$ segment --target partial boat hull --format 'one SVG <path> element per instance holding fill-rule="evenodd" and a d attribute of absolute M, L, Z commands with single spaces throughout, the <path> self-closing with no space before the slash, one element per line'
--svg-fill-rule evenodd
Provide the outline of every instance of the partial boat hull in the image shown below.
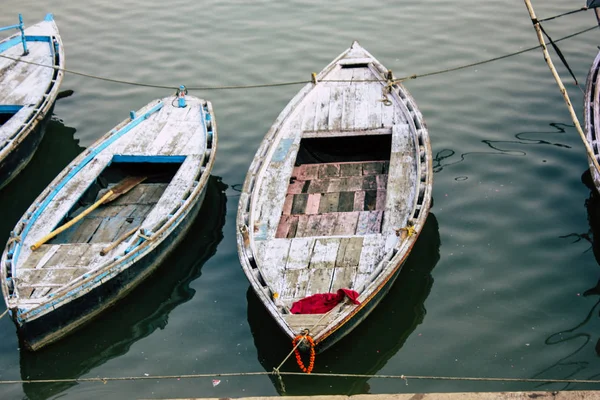
<path fill-rule="evenodd" d="M 24 29 L 25 44 L 28 48 L 28 54 L 21 53 L 21 35 L 17 34 L 0 42 L 0 53 L 6 57 L 0 60 L 0 91 L 6 94 L 0 94 L 0 159 L 0 189 L 7 185 L 30 161 L 43 137 L 45 131 L 44 126 L 51 114 L 64 75 L 65 59 L 63 46 L 57 27 L 51 14 L 47 14 L 45 20 L 31 27 Z M 14 81 L 21 82 L 15 87 Z"/>
<path fill-rule="evenodd" d="M 15 147 L 5 158 L 0 161 L 0 189 L 9 184 L 15 176 L 17 176 L 30 162 L 37 150 L 45 134 L 48 121 L 51 118 L 52 110 L 50 110 L 43 119 L 28 135 L 24 136 L 23 140 L 15 146 Z"/>

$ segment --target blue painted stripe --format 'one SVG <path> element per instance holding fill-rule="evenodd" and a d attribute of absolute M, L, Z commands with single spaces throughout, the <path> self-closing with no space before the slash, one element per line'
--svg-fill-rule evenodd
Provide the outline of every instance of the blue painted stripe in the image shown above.
<path fill-rule="evenodd" d="M 156 105 L 145 113 L 129 123 L 118 131 L 114 131 L 109 132 L 109 137 L 103 141 L 95 148 L 77 165 L 67 167 L 71 167 L 71 171 L 67 174 L 45 198 L 42 203 L 33 214 L 29 221 L 25 226 L 21 235 L 21 240 L 15 248 L 15 255 L 13 259 L 11 268 L 12 276 L 16 276 L 16 267 L 21 247 L 29 231 L 40 215 L 63 187 L 86 165 L 102 151 L 107 147 L 146 119 L 152 114 L 158 111 L 163 107 L 164 103 L 161 101 Z"/>
<path fill-rule="evenodd" d="M 275 152 L 272 158 L 272 161 L 277 162 L 279 162 L 284 161 L 288 153 L 290 148 L 293 143 L 294 139 L 281 139 Z"/>
<path fill-rule="evenodd" d="M 23 106 L 21 105 L 0 105 L 0 114 L 16 114 L 19 110 L 23 108 Z"/>
<path fill-rule="evenodd" d="M 49 36 L 40 36 L 26 35 L 25 37 L 26 41 L 33 42 L 46 42 L 50 43 L 51 41 L 51 37 Z"/>
<path fill-rule="evenodd" d="M 5 41 L 7 42 L 0 43 L 0 52 L 3 52 L 12 47 L 16 45 L 21 44 L 21 40 L 20 36 L 12 39 Z"/>
<path fill-rule="evenodd" d="M 111 162 L 124 163 L 178 163 L 180 164 L 184 162 L 187 156 L 183 155 L 114 155 Z"/>
<path fill-rule="evenodd" d="M 7 42 L 0 43 L 0 52 L 3 52 L 14 46 L 19 45 L 22 43 L 21 37 L 19 36 L 6 41 Z M 46 42 L 51 43 L 51 36 L 25 36 L 26 41 L 35 42 Z"/>

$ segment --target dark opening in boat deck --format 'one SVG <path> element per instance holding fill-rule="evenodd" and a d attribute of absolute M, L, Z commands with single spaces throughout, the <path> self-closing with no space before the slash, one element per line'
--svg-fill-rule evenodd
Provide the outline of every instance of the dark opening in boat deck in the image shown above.
<path fill-rule="evenodd" d="M 290 182 L 288 186 L 284 205 L 276 234 L 276 238 L 343 235 L 362 235 L 380 233 L 385 206 L 391 144 L 391 135 L 359 136 L 344 138 L 302 139 Z"/>
<path fill-rule="evenodd" d="M 126 177 L 137 176 L 146 176 L 145 180 L 115 200 L 102 205 L 94 210 L 72 226 L 52 239 L 48 244 L 89 243 L 108 243 L 116 240 L 123 234 L 140 225 L 158 202 L 181 164 L 177 163 L 113 163 L 100 174 L 96 181 L 81 197 L 78 202 L 61 222 L 59 226 L 70 221 L 98 200 L 117 183 Z"/>

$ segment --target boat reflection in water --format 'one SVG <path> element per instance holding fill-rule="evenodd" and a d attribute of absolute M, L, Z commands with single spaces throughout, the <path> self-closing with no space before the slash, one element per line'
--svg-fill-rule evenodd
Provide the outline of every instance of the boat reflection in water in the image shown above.
<path fill-rule="evenodd" d="M 595 358 L 600 355 L 600 339 L 595 339 L 598 333 L 594 328 L 593 318 L 598 318 L 598 311 L 600 303 L 600 279 L 596 284 L 592 284 L 583 292 L 583 296 L 596 299 L 582 319 L 576 324 L 549 335 L 545 340 L 545 344 L 549 346 L 560 346 L 566 353 L 561 353 L 561 358 L 535 374 L 530 378 L 541 378 L 553 376 L 557 379 L 598 379 Z M 574 243 L 584 239 L 590 243 L 596 261 L 600 266 L 600 196 L 592 179 L 590 171 L 586 170 L 582 176 L 582 181 L 590 190 L 589 197 L 584 201 L 588 218 L 589 228 L 588 232 L 581 234 L 573 233 L 560 237 L 565 238 L 575 238 Z M 538 389 L 547 390 L 572 390 L 577 387 L 572 383 L 562 383 L 558 385 L 554 383 L 545 383 L 537 386 Z M 567 353 L 566 349 L 571 349 Z"/>
<path fill-rule="evenodd" d="M 582 181 L 590 190 L 590 194 L 585 203 L 589 226 L 589 231 L 587 235 L 580 235 L 591 243 L 593 253 L 596 261 L 600 266 L 600 195 L 592 180 L 590 171 L 588 169 L 582 176 Z M 595 287 L 589 289 L 584 292 L 584 296 L 595 295 L 600 295 L 600 279 Z"/>
<path fill-rule="evenodd" d="M 374 375 L 399 351 L 408 337 L 423 320 L 426 313 L 424 303 L 430 292 L 433 282 L 432 271 L 439 259 L 440 240 L 438 223 L 434 214 L 430 212 L 422 232 L 396 281 L 386 296 L 365 321 L 339 342 L 324 352 L 317 355 L 313 373 L 328 373 Z M 292 348 L 290 341 L 278 328 L 250 287 L 247 293 L 248 305 L 248 320 L 257 350 L 259 361 L 266 371 L 271 372 L 286 358 Z M 308 380 L 305 376 L 291 375 L 283 375 L 286 395 L 345 394 L 349 395 L 369 392 L 367 378 L 342 378 L 311 376 Z M 293 354 L 280 369 L 281 372 L 300 372 Z M 272 377 L 273 382 L 278 391 L 283 394 L 281 386 L 276 377 Z"/>
<path fill-rule="evenodd" d="M 168 323 L 169 313 L 178 306 L 188 301 L 194 296 L 195 290 L 190 287 L 190 283 L 201 275 L 201 269 L 205 262 L 215 254 L 218 245 L 223 237 L 223 226 L 225 221 L 226 193 L 227 184 L 222 183 L 221 178 L 210 176 L 202 208 L 186 236 L 176 249 L 152 275 L 112 308 L 76 333 L 34 353 L 22 349 L 20 354 L 21 376 L 22 380 L 63 379 L 71 379 L 80 377 L 99 365 L 126 353 L 135 342 L 149 335 L 159 328 L 163 329 Z M 23 388 L 27 398 L 33 400 L 50 398 L 76 384 L 71 382 L 23 384 Z"/>
<path fill-rule="evenodd" d="M 44 137 L 32 159 L 24 169 L 6 186 L 2 190 L 0 198 L 0 208 L 10 212 L 4 212 L 0 222 L 0 243 L 6 244 L 10 232 L 28 207 L 56 176 L 65 167 L 78 155 L 85 149 L 79 145 L 79 140 L 74 137 L 76 129 L 65 125 L 56 115 L 52 115 L 48 122 L 41 127 L 45 130 Z"/>

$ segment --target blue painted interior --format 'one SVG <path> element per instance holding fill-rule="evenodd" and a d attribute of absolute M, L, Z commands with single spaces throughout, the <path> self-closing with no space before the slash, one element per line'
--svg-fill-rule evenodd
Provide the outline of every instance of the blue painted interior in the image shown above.
<path fill-rule="evenodd" d="M 19 105 L 0 105 L 0 126 L 1 126 L 8 122 L 15 114 L 19 112 L 23 106 Z"/>
<path fill-rule="evenodd" d="M 0 114 L 16 114 L 23 106 L 21 105 L 0 105 Z"/>
<path fill-rule="evenodd" d="M 287 156 L 287 154 L 294 140 L 292 139 L 281 139 L 275 152 L 272 159 L 275 162 L 280 162 L 285 160 Z"/>

